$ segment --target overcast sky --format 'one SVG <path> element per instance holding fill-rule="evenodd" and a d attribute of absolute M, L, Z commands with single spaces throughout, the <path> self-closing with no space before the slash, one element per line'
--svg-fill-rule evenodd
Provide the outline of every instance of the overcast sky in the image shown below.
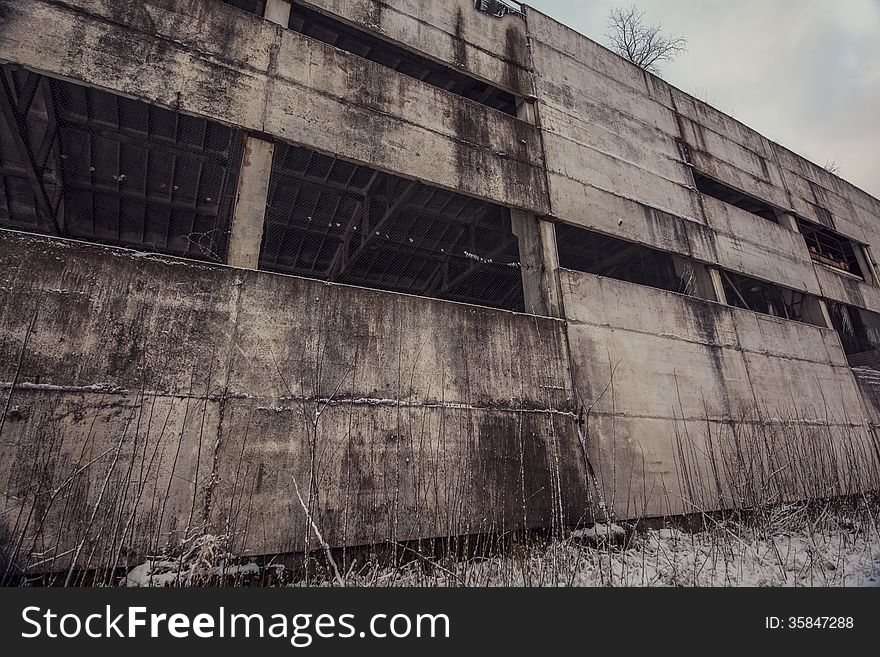
<path fill-rule="evenodd" d="M 645 21 L 662 24 L 666 31 L 682 33 L 689 39 L 688 51 L 672 64 L 664 64 L 661 75 L 671 83 L 729 114 L 768 137 L 821 165 L 835 159 L 840 168 L 840 176 L 880 198 L 880 0 L 634 0 L 530 0 L 526 3 L 605 45 L 609 8 L 634 4 L 645 11 Z"/>

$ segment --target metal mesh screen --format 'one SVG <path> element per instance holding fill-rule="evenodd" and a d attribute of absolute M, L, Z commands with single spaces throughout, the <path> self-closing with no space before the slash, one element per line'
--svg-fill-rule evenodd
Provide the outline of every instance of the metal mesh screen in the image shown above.
<path fill-rule="evenodd" d="M 557 247 L 561 267 L 674 292 L 710 299 L 714 299 L 705 280 L 705 267 L 682 257 L 567 224 L 557 224 Z"/>
<path fill-rule="evenodd" d="M 231 5 L 240 9 L 257 15 L 258 16 L 264 16 L 265 0 L 221 0 L 226 4 Z"/>
<path fill-rule="evenodd" d="M 270 180 L 269 201 L 259 268 L 337 282 L 519 311 L 524 308 L 517 238 L 512 234 L 509 209 L 293 146 L 277 146 Z"/>
<path fill-rule="evenodd" d="M 188 257 L 222 262 L 225 257 L 243 140 L 240 132 L 219 124 L 94 89 L 41 76 L 25 70 L 3 66 L 0 93 L 0 224 L 8 226 Z"/>

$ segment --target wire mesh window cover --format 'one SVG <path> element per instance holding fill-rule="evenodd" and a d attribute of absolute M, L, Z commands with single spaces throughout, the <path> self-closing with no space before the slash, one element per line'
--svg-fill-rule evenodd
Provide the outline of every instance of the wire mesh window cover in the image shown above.
<path fill-rule="evenodd" d="M 321 13 L 293 3 L 288 28 L 312 38 L 372 61 L 406 75 L 513 116 L 517 115 L 516 100 L 513 94 L 464 74 L 450 67 L 414 53 L 400 46 L 391 43 Z"/>
<path fill-rule="evenodd" d="M 270 182 L 269 200 L 259 266 L 263 269 L 323 280 L 523 312 L 524 305 L 517 239 L 511 230 L 510 212 L 506 208 L 330 157 L 303 148 L 280 145 L 276 148 Z"/>
<path fill-rule="evenodd" d="M 242 134 L 225 126 L 94 89 L 42 76 L 6 65 L 0 71 L 0 204 L 0 225 L 181 256 L 220 262 L 224 261 L 242 148 Z"/>
<path fill-rule="evenodd" d="M 265 8 L 265 0 L 222 0 L 225 4 L 229 4 L 242 10 L 263 17 Z"/>
<path fill-rule="evenodd" d="M 701 287 L 699 279 L 705 272 L 703 266 L 678 256 L 567 224 L 557 224 L 557 248 L 561 267 L 678 293 L 706 298 L 710 296 Z"/>

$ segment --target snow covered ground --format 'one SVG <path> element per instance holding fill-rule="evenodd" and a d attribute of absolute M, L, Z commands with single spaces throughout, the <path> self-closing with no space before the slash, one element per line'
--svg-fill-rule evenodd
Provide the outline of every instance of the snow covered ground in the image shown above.
<path fill-rule="evenodd" d="M 636 531 L 616 525 L 599 525 L 573 532 L 567 537 L 539 546 L 515 548 L 505 555 L 464 560 L 432 560 L 420 556 L 399 567 L 380 567 L 369 564 L 339 564 L 346 586 L 817 586 L 880 586 L 880 538 L 875 507 L 857 515 L 819 512 L 801 505 L 779 509 L 760 522 L 709 521 L 709 529 L 693 533 L 670 528 Z M 334 585 L 327 568 L 315 567 L 310 581 L 290 581 L 292 573 L 275 564 L 266 570 L 253 563 L 234 562 L 195 566 L 184 560 L 157 559 L 132 570 L 122 585 L 189 585 L 208 576 L 219 573 L 255 584 Z M 196 567 L 202 576 L 193 580 Z"/>

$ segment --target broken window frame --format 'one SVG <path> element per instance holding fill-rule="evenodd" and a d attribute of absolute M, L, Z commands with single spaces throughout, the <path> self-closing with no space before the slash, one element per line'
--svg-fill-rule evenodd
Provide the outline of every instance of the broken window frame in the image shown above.
<path fill-rule="evenodd" d="M 841 341 L 841 345 L 851 365 L 859 365 L 867 354 L 877 354 L 880 350 L 880 314 L 835 300 L 827 300 L 826 302 L 833 327 L 837 332 Z"/>
<path fill-rule="evenodd" d="M 827 327 L 819 304 L 821 300 L 817 297 L 805 292 L 788 288 L 742 274 L 718 268 L 728 305 L 750 311 L 792 321 L 823 327 Z"/>
<path fill-rule="evenodd" d="M 870 272 L 863 271 L 864 262 L 861 258 L 868 259 L 862 245 L 826 226 L 797 217 L 798 229 L 804 240 L 811 258 L 814 262 L 844 274 L 866 281 Z"/>

